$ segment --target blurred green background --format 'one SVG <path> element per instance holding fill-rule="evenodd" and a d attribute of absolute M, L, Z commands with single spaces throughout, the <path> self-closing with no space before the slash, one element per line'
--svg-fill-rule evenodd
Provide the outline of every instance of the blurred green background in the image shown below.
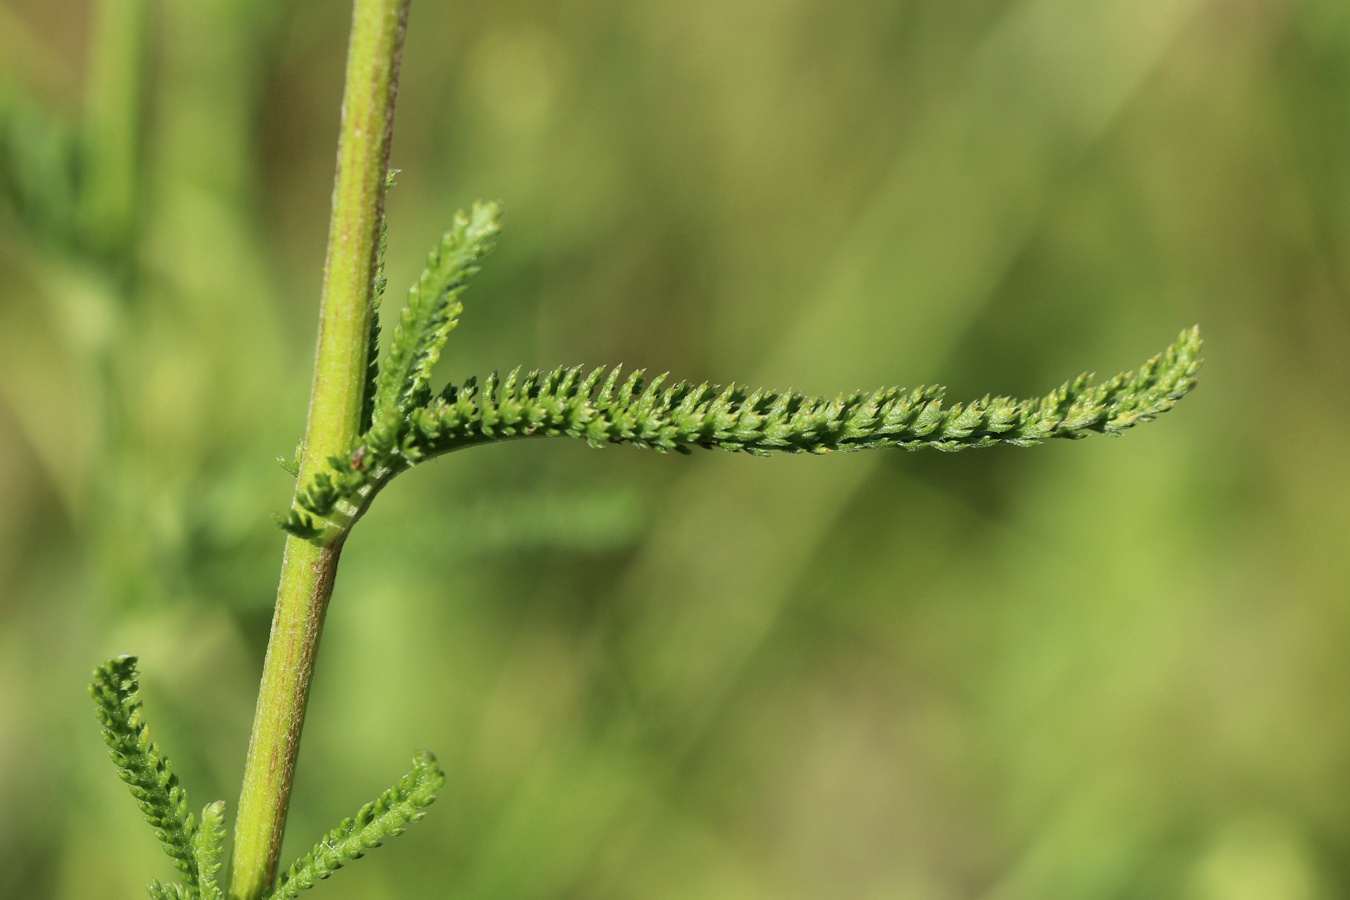
<path fill-rule="evenodd" d="M 508 232 L 471 290 L 442 367 L 447 378 L 506 367 L 611 362 L 825 393 L 890 383 L 946 383 L 955 397 L 1043 392 L 1085 368 L 1107 373 L 1138 364 L 1196 321 L 1209 339 L 1201 389 L 1167 417 L 1124 438 L 953 455 L 888 452 L 822 458 L 672 457 L 556 440 L 458 454 L 399 479 L 349 541 L 318 665 L 285 856 L 291 858 L 405 771 L 413 748 L 435 750 L 450 781 L 425 823 L 315 891 L 326 898 L 695 898 L 1312 900 L 1350 895 L 1350 5 L 1340 0 L 685 0 L 434 3 L 413 4 L 395 138 L 388 269 L 395 301 L 456 209 L 485 196 L 508 204 Z M 143 126 L 118 111 L 118 67 L 88 63 L 109 46 L 88 0 L 0 0 L 0 896 L 46 898 L 132 897 L 171 869 L 107 760 L 84 688 L 94 664 L 120 651 L 141 655 L 148 718 L 197 804 L 236 797 L 275 583 L 289 480 L 277 463 L 299 440 L 309 382 L 349 2 L 150 0 L 145 37 Z M 83 212 L 66 188 L 72 171 L 105 188 L 111 219 Z"/>

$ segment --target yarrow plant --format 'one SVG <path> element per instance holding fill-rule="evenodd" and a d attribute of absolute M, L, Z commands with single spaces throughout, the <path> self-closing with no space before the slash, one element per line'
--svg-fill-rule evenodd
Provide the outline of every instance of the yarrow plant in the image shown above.
<path fill-rule="evenodd" d="M 680 381 L 611 365 L 493 373 L 436 389 L 431 376 L 462 311 L 461 297 L 501 232 L 501 207 L 482 202 L 455 217 L 410 290 L 394 333 L 382 342 L 376 313 L 384 295 L 384 198 L 391 181 L 389 155 L 401 53 L 410 0 L 355 0 L 313 384 L 305 438 L 290 469 L 297 482 L 290 508 L 277 518 L 286 535 L 281 577 L 240 796 L 228 882 L 221 876 L 225 844 L 224 803 L 209 803 L 195 816 L 167 757 L 150 738 L 140 702 L 135 657 L 119 656 L 96 669 L 91 690 L 112 760 L 178 872 L 176 880 L 149 883 L 151 898 L 256 900 L 294 897 L 420 819 L 446 780 L 431 753 L 416 753 L 412 769 L 398 783 L 337 826 L 278 878 L 280 848 L 319 637 L 344 543 L 382 488 L 403 471 L 455 450 L 515 439 L 566 436 L 596 445 L 629 444 L 662 452 L 719 449 L 756 454 L 845 452 L 889 448 L 953 451 L 1004 444 L 1027 447 L 1050 439 L 1119 434 L 1166 412 L 1195 386 L 1202 340 L 1194 327 L 1137 369 L 1098 382 L 1084 374 L 1033 400 L 989 396 L 970 402 L 949 402 L 939 387 L 887 388 L 827 398 L 733 384 Z M 90 179 L 49 195 L 13 188 L 42 228 L 103 254 L 117 223 L 131 216 L 125 179 L 99 178 L 96 166 Z M 144 6 L 128 2 L 127 34 L 133 35 Z M 67 214 L 67 208 L 93 210 L 115 224 L 99 231 L 100 216 Z M 15 155 L 0 132 L 0 164 Z M 101 185 L 97 198 L 80 198 Z"/>

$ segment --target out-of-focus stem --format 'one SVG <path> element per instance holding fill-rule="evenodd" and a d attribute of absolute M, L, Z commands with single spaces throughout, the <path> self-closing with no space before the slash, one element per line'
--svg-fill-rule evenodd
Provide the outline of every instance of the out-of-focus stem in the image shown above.
<path fill-rule="evenodd" d="M 88 82 L 86 130 L 84 138 L 84 188 L 82 192 L 81 223 L 84 236 L 94 247 L 121 268 L 127 269 L 126 250 L 134 243 L 141 153 L 148 0 L 103 0 L 97 5 L 92 43 L 94 50 Z"/>

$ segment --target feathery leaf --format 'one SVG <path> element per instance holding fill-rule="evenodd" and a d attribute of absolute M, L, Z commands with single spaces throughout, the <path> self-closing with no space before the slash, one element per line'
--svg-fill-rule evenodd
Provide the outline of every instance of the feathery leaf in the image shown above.
<path fill-rule="evenodd" d="M 348 862 L 362 857 L 367 850 L 380 846 L 386 838 L 402 834 L 408 825 L 421 819 L 446 779 L 431 753 L 421 752 L 415 755 L 413 769 L 376 800 L 362 808 L 354 818 L 347 819 L 329 833 L 304 857 L 291 866 L 268 896 L 268 900 L 289 900 L 329 876 Z"/>
<path fill-rule="evenodd" d="M 197 855 L 194 850 L 197 827 L 187 810 L 186 795 L 167 759 L 149 738 L 139 699 L 135 656 L 122 656 L 104 663 L 95 671 L 90 690 L 111 756 L 123 781 L 130 786 L 133 797 L 184 879 L 190 897 L 196 897 L 201 881 Z"/>
<path fill-rule="evenodd" d="M 378 244 L 376 269 L 373 279 L 371 316 L 368 334 L 367 367 L 359 429 L 364 432 L 370 429 L 374 412 L 378 377 L 380 368 L 379 357 L 381 326 L 380 328 L 380 311 L 387 286 L 387 278 L 385 274 L 385 263 L 387 247 L 387 223 L 382 214 L 380 224 L 380 236 Z"/>
<path fill-rule="evenodd" d="M 641 369 L 623 379 L 619 368 L 561 368 L 545 374 L 510 372 L 503 383 L 496 373 L 446 388 L 436 399 L 412 409 L 398 446 L 376 455 L 363 444 L 298 492 L 292 517 L 282 526 L 296 534 L 328 540 L 346 533 L 384 483 L 421 461 L 463 448 L 527 437 L 566 436 L 585 440 L 593 446 L 626 443 L 663 452 L 715 448 L 761 456 L 776 452 L 821 454 L 887 447 L 954 451 L 1003 444 L 1030 446 L 1052 438 L 1077 439 L 1093 433 L 1115 435 L 1164 413 L 1195 386 L 1202 342 L 1197 328 L 1189 328 L 1169 348 L 1140 367 L 1095 384 L 1086 373 L 1039 398 L 1020 400 L 1001 396 L 944 405 L 941 387 L 889 388 L 825 398 L 788 391 L 750 390 L 740 385 L 667 383 L 665 374 L 648 381 Z"/>
<path fill-rule="evenodd" d="M 379 360 L 381 327 L 380 322 L 380 311 L 387 286 L 385 267 L 387 248 L 387 219 L 382 201 L 380 207 L 380 235 L 377 250 L 377 259 L 372 288 L 372 306 L 368 340 L 366 381 L 363 393 L 363 407 L 360 420 L 360 428 L 362 432 L 368 431 L 372 424 L 380 365 Z M 386 194 L 396 183 L 396 177 L 400 170 L 390 168 L 386 173 L 384 189 Z M 300 453 L 296 457 L 298 469 Z"/>
<path fill-rule="evenodd" d="M 370 363 L 362 420 L 363 433 L 358 450 L 348 459 L 337 457 L 331 460 L 332 471 L 321 471 L 306 485 L 298 485 L 290 512 L 280 523 L 283 530 L 300 537 L 329 543 L 343 533 L 331 523 L 355 519 L 361 512 L 345 502 L 367 482 L 367 471 L 384 471 L 407 429 L 410 410 L 431 400 L 430 376 L 451 330 L 456 326 L 462 306 L 459 300 L 470 278 L 479 271 L 478 261 L 491 250 L 500 229 L 500 205 L 476 202 L 467 216 L 461 212 L 429 256 L 425 268 L 411 290 L 384 360 L 377 365 L 378 321 L 372 316 Z M 383 233 L 374 289 L 379 297 L 385 290 Z"/>
<path fill-rule="evenodd" d="M 216 801 L 205 806 L 202 811 L 199 826 L 193 838 L 193 850 L 197 863 L 201 881 L 200 894 L 201 900 L 222 900 L 223 895 L 216 881 L 216 877 L 221 867 L 225 836 L 224 817 L 224 801 Z"/>
<path fill-rule="evenodd" d="M 375 453 L 392 446 L 399 438 L 409 409 L 428 400 L 431 372 L 451 331 L 455 326 L 463 305 L 458 301 L 470 277 L 479 271 L 478 262 L 491 248 L 500 229 L 500 206 L 494 203 L 475 203 L 468 216 L 458 213 L 452 226 L 429 256 L 424 271 L 412 288 L 375 383 L 369 446 Z"/>
<path fill-rule="evenodd" d="M 167 884 L 157 881 L 152 881 L 147 886 L 151 900 L 194 900 L 194 895 L 190 890 L 179 884 Z"/>

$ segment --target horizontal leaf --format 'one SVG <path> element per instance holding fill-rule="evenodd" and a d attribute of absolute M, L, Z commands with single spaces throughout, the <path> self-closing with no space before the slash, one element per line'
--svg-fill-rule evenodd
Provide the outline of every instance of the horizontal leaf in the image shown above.
<path fill-rule="evenodd" d="M 830 398 L 712 383 L 667 383 L 664 375 L 648 381 L 641 369 L 624 378 L 618 368 L 561 368 L 547 373 L 511 371 L 503 382 L 494 374 L 448 388 L 436 399 L 411 411 L 401 444 L 374 464 L 364 445 L 300 492 L 289 530 L 331 536 L 345 533 L 383 485 L 413 464 L 460 449 L 521 438 L 564 436 L 585 440 L 593 446 L 625 443 L 662 452 L 690 452 L 692 448 L 721 449 L 752 454 L 849 452 L 877 448 L 960 450 L 1004 444 L 1030 446 L 1052 438 L 1077 439 L 1092 434 L 1116 435 L 1166 412 L 1195 386 L 1202 342 L 1197 328 L 1184 330 L 1174 344 L 1135 371 L 1126 371 L 1098 384 L 1085 374 L 1038 398 L 987 397 L 968 403 L 944 404 L 942 387 L 888 388 Z"/>

